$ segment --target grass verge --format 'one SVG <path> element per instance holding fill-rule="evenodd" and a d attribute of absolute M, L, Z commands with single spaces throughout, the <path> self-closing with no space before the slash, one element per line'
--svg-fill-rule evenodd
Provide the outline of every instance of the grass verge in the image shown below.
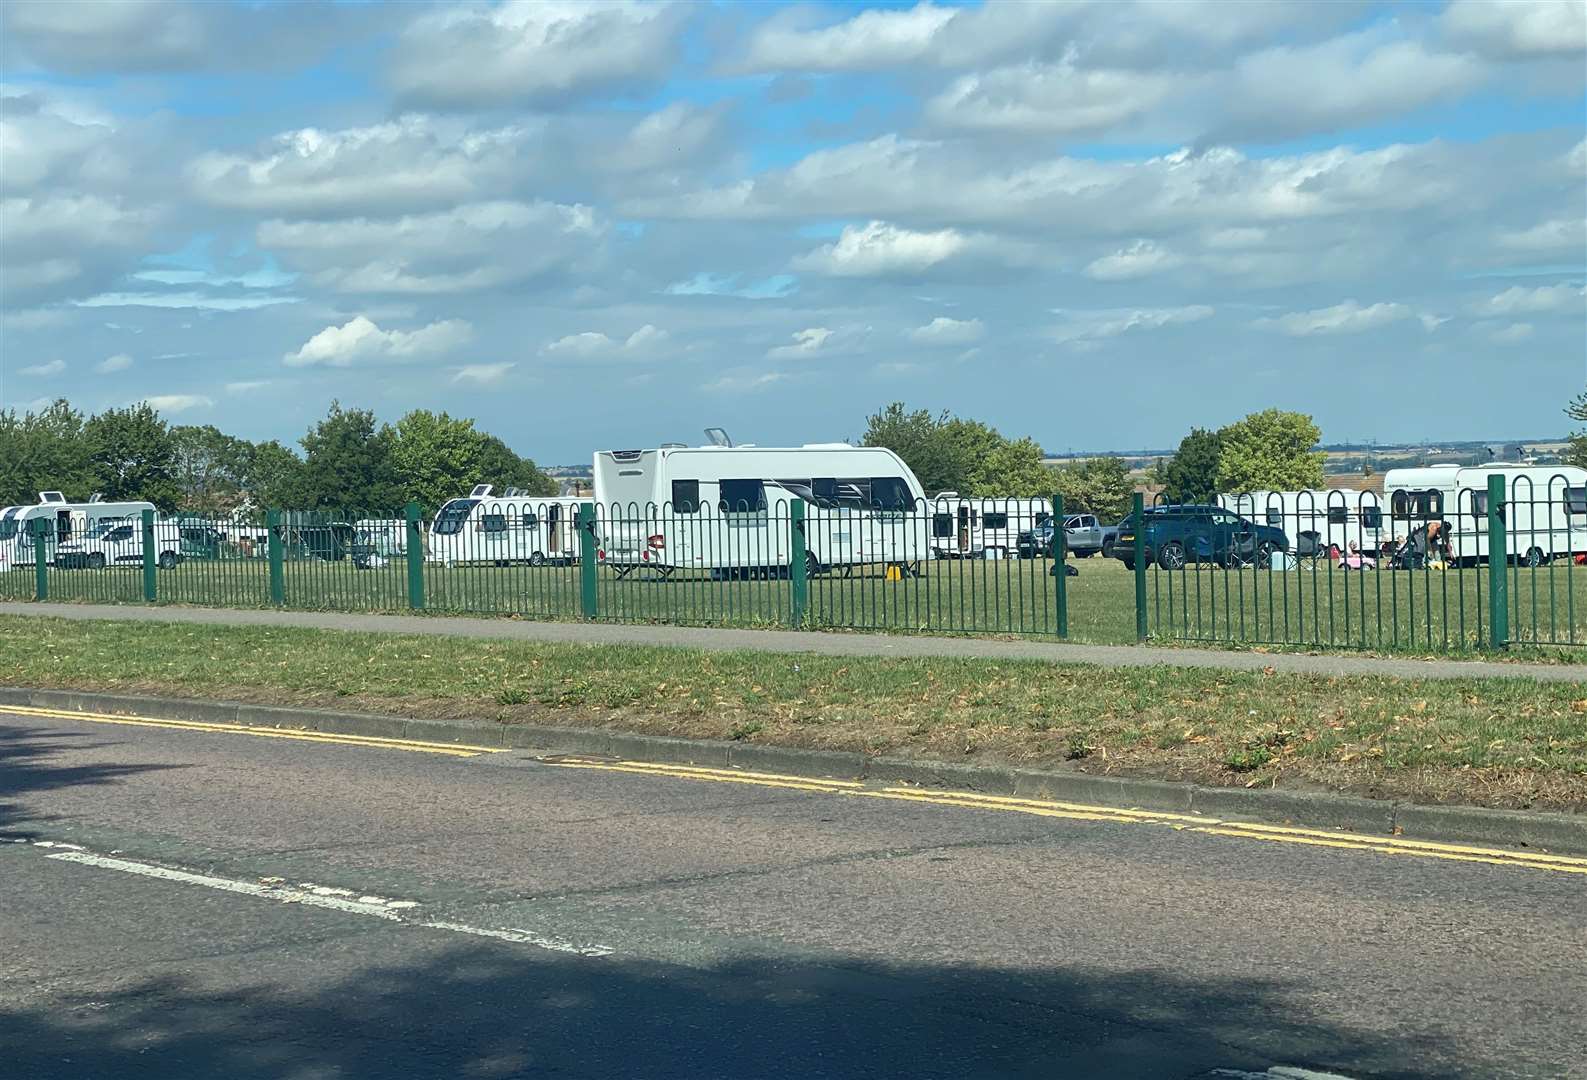
<path fill-rule="evenodd" d="M 1271 786 L 1476 805 L 1587 810 L 1587 687 L 1500 677 L 1453 681 L 1226 672 L 1164 667 L 1120 668 L 978 660 L 859 658 L 483 641 L 293 629 L 84 622 L 0 615 L 5 652 L 0 685 L 130 692 L 383 712 L 422 718 L 480 717 L 504 723 L 541 723 L 973 762 L 1014 764 L 1252 787 Z"/>

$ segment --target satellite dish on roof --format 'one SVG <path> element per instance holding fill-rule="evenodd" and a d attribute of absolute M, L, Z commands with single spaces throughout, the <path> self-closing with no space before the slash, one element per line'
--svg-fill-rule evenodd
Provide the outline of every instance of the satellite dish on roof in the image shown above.
<path fill-rule="evenodd" d="M 705 434 L 711 445 L 719 447 L 733 447 L 734 443 L 723 428 L 717 427 L 705 428 Z"/>

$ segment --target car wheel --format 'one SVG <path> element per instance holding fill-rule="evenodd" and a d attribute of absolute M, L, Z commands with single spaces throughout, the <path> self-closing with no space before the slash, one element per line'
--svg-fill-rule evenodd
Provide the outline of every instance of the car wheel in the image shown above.
<path fill-rule="evenodd" d="M 93 553 L 88 557 L 87 562 L 88 568 L 97 570 L 105 568 L 106 564 L 106 557 L 101 553 Z"/>
<path fill-rule="evenodd" d="M 805 571 L 807 579 L 816 575 L 821 572 L 822 567 L 820 562 L 813 552 L 807 552 L 805 563 Z"/>
<path fill-rule="evenodd" d="M 1127 571 L 1133 572 L 1135 568 L 1135 564 L 1133 559 L 1122 559 L 1121 561 Z"/>
<path fill-rule="evenodd" d="M 1159 555 L 1158 562 L 1161 568 L 1167 570 L 1181 570 L 1185 565 L 1186 560 L 1184 547 L 1179 542 L 1170 542 L 1163 547 Z"/>
<path fill-rule="evenodd" d="M 166 570 L 174 569 L 178 563 L 178 557 L 175 552 L 170 551 L 160 552 L 157 562 L 159 568 Z"/>
<path fill-rule="evenodd" d="M 1537 568 L 1543 566 L 1547 563 L 1548 558 L 1539 547 L 1534 546 L 1527 551 L 1525 555 L 1523 564 L 1527 567 L 1532 568 Z"/>
<path fill-rule="evenodd" d="M 1258 544 L 1256 551 L 1256 567 L 1263 569 L 1270 568 L 1273 555 L 1277 549 L 1275 544 L 1270 541 L 1263 541 Z"/>
<path fill-rule="evenodd" d="M 529 565 L 533 567 L 539 567 L 545 564 L 545 555 L 539 551 L 535 551 L 530 556 L 528 560 Z"/>

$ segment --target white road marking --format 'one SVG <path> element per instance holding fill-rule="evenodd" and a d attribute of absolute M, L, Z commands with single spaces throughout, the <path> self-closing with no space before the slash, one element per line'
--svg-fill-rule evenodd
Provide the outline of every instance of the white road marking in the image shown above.
<path fill-rule="evenodd" d="M 387 899 L 371 895 L 357 895 L 353 890 L 303 883 L 303 887 L 288 886 L 279 878 L 265 878 L 255 882 L 223 878 L 136 861 L 93 854 L 80 848 L 48 854 L 46 858 L 281 902 L 285 904 L 299 904 L 378 918 L 406 926 L 438 930 L 532 946 L 540 949 L 589 957 L 612 956 L 616 950 L 603 945 L 577 942 L 518 928 L 493 929 L 446 921 L 405 918 L 404 914 L 420 906 L 416 901 Z M 41 841 L 35 847 L 78 847 Z"/>

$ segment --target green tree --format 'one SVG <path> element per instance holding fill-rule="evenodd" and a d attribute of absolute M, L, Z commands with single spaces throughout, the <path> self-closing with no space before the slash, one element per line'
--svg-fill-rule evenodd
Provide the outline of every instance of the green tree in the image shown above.
<path fill-rule="evenodd" d="M 180 508 L 213 515 L 227 513 L 246 502 L 255 449 L 249 441 L 226 434 L 212 425 L 172 427 L 171 432 L 174 448 L 174 475 Z"/>
<path fill-rule="evenodd" d="M 252 445 L 247 475 L 243 486 L 247 496 L 246 501 L 258 509 L 284 509 L 308 506 L 303 477 L 304 462 L 294 451 L 277 441 L 273 440 Z"/>
<path fill-rule="evenodd" d="M 500 438 L 485 433 L 482 437 L 479 463 L 478 482 L 518 488 L 533 496 L 550 497 L 560 493 L 560 485 L 556 480 L 539 469 L 533 461 L 514 452 Z"/>
<path fill-rule="evenodd" d="M 373 411 L 355 409 L 345 410 L 334 400 L 327 416 L 312 427 L 300 441 L 305 453 L 296 492 L 299 509 L 342 509 L 376 513 L 390 513 L 405 502 L 392 460 L 394 433 L 389 425 L 377 426 Z"/>
<path fill-rule="evenodd" d="M 1565 463 L 1587 469 L 1587 426 L 1571 434 L 1565 454 Z M 1587 424 L 1587 389 L 1573 398 L 1566 408 L 1567 415 L 1570 419 Z"/>
<path fill-rule="evenodd" d="M 1219 467 L 1222 445 L 1218 432 L 1195 427 L 1181 442 L 1176 452 L 1163 468 L 1161 478 L 1164 499 L 1171 503 L 1192 503 L 1209 501 L 1217 491 L 1219 480 Z"/>
<path fill-rule="evenodd" d="M 169 426 L 150 405 L 141 403 L 122 409 L 109 409 L 88 419 L 83 426 L 82 435 L 95 476 L 97 489 L 107 501 L 137 499 L 148 500 L 165 511 L 175 506 L 179 493 L 175 476 L 176 446 Z"/>
<path fill-rule="evenodd" d="M 984 462 L 980 477 L 969 493 L 997 497 L 1026 497 L 1049 496 L 1055 492 L 1055 472 L 1043 464 L 1044 455 L 1039 445 L 1029 438 L 1012 441 L 1003 440 L 989 452 Z"/>
<path fill-rule="evenodd" d="M 1114 456 L 1089 459 L 1059 468 L 1054 478 L 1056 488 L 1064 497 L 1066 513 L 1090 513 L 1107 522 L 1119 521 L 1128 512 L 1135 487 L 1124 461 Z"/>
<path fill-rule="evenodd" d="M 438 414 L 425 410 L 414 410 L 401 418 L 395 426 L 391 452 L 392 466 L 405 498 L 416 500 L 427 508 L 435 508 L 447 499 L 463 494 L 479 479 L 484 436 L 474 428 L 473 420 L 452 418 L 445 411 Z"/>
<path fill-rule="evenodd" d="M 869 418 L 862 445 L 887 448 L 898 454 L 914 473 L 928 495 L 945 490 L 961 490 L 965 483 L 964 463 L 946 430 L 951 418 L 947 412 L 934 416 L 926 410 L 908 411 L 902 402 L 893 402 Z"/>
<path fill-rule="evenodd" d="M 36 503 L 40 490 L 62 490 L 69 498 L 86 499 L 95 488 L 95 473 L 83 435 L 84 417 L 61 398 L 39 412 L 18 413 L 14 410 L 0 410 L 0 506 Z"/>
<path fill-rule="evenodd" d="M 936 416 L 924 410 L 908 411 L 902 402 L 894 402 L 869 418 L 863 445 L 890 448 L 907 463 L 928 495 L 951 490 L 967 496 L 1019 496 L 1048 494 L 1052 489 L 1051 473 L 1042 466 L 1043 455 L 1039 445 L 1029 438 L 1010 441 L 984 422 L 954 417 L 945 411 Z"/>
<path fill-rule="evenodd" d="M 1323 471 L 1324 454 L 1313 450 L 1320 437 L 1320 430 L 1308 415 L 1269 409 L 1248 415 L 1243 419 L 1222 429 L 1218 434 L 1221 445 L 1217 475 L 1217 490 L 1224 492 L 1241 492 L 1261 490 L 1302 490 L 1319 488 L 1324 484 Z"/>

